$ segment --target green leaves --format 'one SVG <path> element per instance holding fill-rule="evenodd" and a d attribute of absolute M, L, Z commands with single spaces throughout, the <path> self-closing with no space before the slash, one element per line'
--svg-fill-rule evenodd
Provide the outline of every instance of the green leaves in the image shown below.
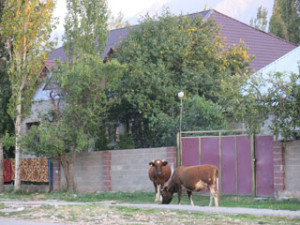
<path fill-rule="evenodd" d="M 278 0 L 274 2 L 273 13 L 270 19 L 269 26 L 269 32 L 279 37 L 287 40 L 296 44 L 299 44 L 300 38 L 300 31 L 299 27 L 300 21 L 300 17 L 298 13 L 299 4 L 299 0 Z"/>
<path fill-rule="evenodd" d="M 132 28 L 126 39 L 117 50 L 116 57 L 121 63 L 127 64 L 127 69 L 119 83 L 119 91 L 122 101 L 126 105 L 127 111 L 120 111 L 118 120 L 127 121 L 134 120 L 139 128 L 135 127 L 131 129 L 137 147 L 144 147 L 156 145 L 169 145 L 171 138 L 175 142 L 175 134 L 178 130 L 177 120 L 179 109 L 177 93 L 182 90 L 190 97 L 202 96 L 207 101 L 217 102 L 222 81 L 233 75 L 246 73 L 251 62 L 252 58 L 247 54 L 247 50 L 242 43 L 232 46 L 226 46 L 219 33 L 219 29 L 213 20 L 203 21 L 201 17 L 173 16 L 167 11 L 160 16 L 146 18 L 137 26 Z M 211 125 L 203 123 L 202 129 L 210 129 Z M 185 129 L 195 129 L 191 122 Z M 233 86 L 238 92 L 240 86 Z"/>
<path fill-rule="evenodd" d="M 45 52 L 50 51 L 52 43 L 48 41 L 50 34 L 55 25 L 52 22 L 51 12 L 54 7 L 54 3 L 51 1 L 47 1 L 43 4 L 38 0 L 28 2 L 20 1 L 6 1 L 0 27 L 1 27 L 0 34 L 5 41 L 9 57 L 8 71 L 10 80 L 12 87 L 12 97 L 10 101 L 10 114 L 13 119 L 17 117 L 16 108 L 18 104 L 22 104 L 22 111 L 24 116 L 29 111 L 32 98 L 43 67 L 43 63 L 47 56 Z"/>

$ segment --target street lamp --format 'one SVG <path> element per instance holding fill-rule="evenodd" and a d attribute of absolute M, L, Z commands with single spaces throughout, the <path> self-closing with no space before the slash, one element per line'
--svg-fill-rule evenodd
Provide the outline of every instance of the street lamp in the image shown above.
<path fill-rule="evenodd" d="M 178 94 L 178 96 L 180 100 L 180 135 L 181 137 L 182 125 L 182 111 L 183 105 L 182 104 L 182 100 L 184 96 L 184 92 L 182 91 L 181 90 Z"/>
<path fill-rule="evenodd" d="M 177 137 L 178 137 L 178 143 L 177 141 L 178 145 L 177 158 L 177 166 L 181 166 L 181 153 L 182 155 L 181 139 L 182 123 L 182 110 L 183 106 L 182 104 L 182 100 L 184 96 L 184 92 L 182 91 L 181 90 L 178 94 L 178 96 L 180 100 L 180 126 L 179 133 Z"/>

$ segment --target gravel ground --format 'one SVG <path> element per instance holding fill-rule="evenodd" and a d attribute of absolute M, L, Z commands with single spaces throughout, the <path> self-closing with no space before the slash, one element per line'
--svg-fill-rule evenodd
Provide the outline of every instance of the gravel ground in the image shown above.
<path fill-rule="evenodd" d="M 207 207 L 200 206 L 182 205 L 140 204 L 136 204 L 118 203 L 114 201 L 106 201 L 89 203 L 77 202 L 69 202 L 53 200 L 48 200 L 42 201 L 38 200 L 34 201 L 0 200 L 0 204 L 4 206 L 0 211 L 0 225 L 20 225 L 42 225 L 65 224 L 88 225 L 109 224 L 125 225 L 130 224 L 139 224 L 155 225 L 160 224 L 167 225 L 176 224 L 189 225 L 193 224 L 212 225 L 222 225 L 226 224 L 235 225 L 255 225 L 259 224 L 300 225 L 300 211 L 277 210 L 245 208 Z M 234 216 L 243 214 L 237 217 Z"/>
<path fill-rule="evenodd" d="M 107 206 L 122 206 L 138 208 L 147 209 L 153 209 L 176 210 L 180 210 L 185 211 L 198 212 L 210 214 L 210 213 L 225 214 L 237 215 L 238 214 L 246 214 L 258 216 L 275 216 L 296 218 L 300 218 L 300 211 L 279 210 L 265 209 L 243 208 L 216 207 L 212 207 L 184 205 L 175 205 L 171 204 L 167 205 L 157 204 L 137 204 L 121 203 L 117 203 L 113 201 L 107 201 L 105 202 L 100 202 L 99 204 Z M 73 205 L 79 205 L 96 204 L 94 203 L 70 202 L 53 200 L 41 201 L 15 201 L 9 200 L 7 201 L 0 201 L 0 203 L 7 205 L 20 205 L 20 207 L 27 205 L 34 205 L 38 206 L 47 204 L 48 205 L 58 205 L 62 206 Z"/>

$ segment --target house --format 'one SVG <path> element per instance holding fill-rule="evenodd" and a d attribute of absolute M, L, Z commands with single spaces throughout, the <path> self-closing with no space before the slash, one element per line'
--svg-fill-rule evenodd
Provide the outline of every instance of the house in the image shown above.
<path fill-rule="evenodd" d="M 273 35 L 252 27 L 235 19 L 234 19 L 215 10 L 209 10 L 198 13 L 187 15 L 191 17 L 191 18 L 200 14 L 205 20 L 211 19 L 215 19 L 216 23 L 221 29 L 221 35 L 228 45 L 234 44 L 238 44 L 242 40 L 249 49 L 248 51 L 250 55 L 254 55 L 255 57 L 253 61 L 251 66 L 257 71 L 294 49 L 297 45 L 288 42 Z M 110 50 L 120 45 L 121 41 L 126 39 L 129 32 L 127 28 L 122 28 L 116 29 L 110 31 L 107 38 L 106 47 L 103 56 L 103 60 Z M 60 47 L 50 54 L 48 58 L 48 63 L 51 63 L 57 59 L 64 61 L 65 57 L 63 47 Z"/>
<path fill-rule="evenodd" d="M 255 71 L 258 71 L 281 57 L 296 48 L 296 45 L 288 42 L 266 32 L 259 30 L 239 21 L 221 13 L 215 10 L 209 10 L 188 15 L 192 18 L 192 17 L 200 15 L 206 20 L 215 19 L 217 25 L 220 26 L 220 34 L 228 45 L 237 44 L 242 40 L 248 48 L 249 54 L 255 57 L 251 65 Z M 32 125 L 38 124 L 40 114 L 51 106 L 49 95 L 49 89 L 44 85 L 35 93 L 34 102 L 32 106 L 32 115 L 23 121 L 22 130 L 24 132 Z M 127 28 L 113 29 L 109 32 L 104 53 L 102 57 L 104 60 L 110 52 L 120 44 L 122 40 L 126 40 L 129 31 Z M 46 66 L 53 66 L 56 59 L 65 60 L 65 55 L 63 47 L 60 47 L 50 54 L 46 62 Z"/>

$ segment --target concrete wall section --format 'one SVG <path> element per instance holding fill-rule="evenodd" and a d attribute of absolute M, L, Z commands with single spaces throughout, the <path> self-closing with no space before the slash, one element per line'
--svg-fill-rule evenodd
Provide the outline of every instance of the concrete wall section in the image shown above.
<path fill-rule="evenodd" d="M 176 147 L 165 147 L 161 148 L 138 149 L 122 150 L 105 151 L 97 152 L 83 152 L 78 154 L 74 166 L 74 173 L 77 193 L 90 193 L 104 191 L 127 191 L 131 192 L 136 191 L 154 191 L 154 188 L 148 176 L 149 162 L 155 159 L 163 159 L 167 160 L 173 170 L 176 166 Z M 56 178 L 60 179 L 60 188 L 65 190 L 66 186 L 65 178 L 62 167 L 60 169 L 60 176 L 56 176 Z M 59 183 L 54 181 L 55 184 Z"/>
<path fill-rule="evenodd" d="M 154 191 L 153 185 L 148 176 L 149 162 L 156 159 L 164 159 L 169 161 L 170 165 L 173 169 L 176 165 L 176 148 L 156 148 L 152 149 L 140 149 L 128 150 L 112 151 L 111 166 L 111 183 L 113 191 Z M 173 152 L 175 152 L 175 157 L 171 157 Z"/>
<path fill-rule="evenodd" d="M 76 191 L 80 193 L 90 193 L 102 191 L 102 183 L 103 179 L 102 168 L 102 160 L 103 152 L 83 152 L 78 154 L 76 160 L 74 164 L 74 175 L 76 186 Z M 61 189 L 66 190 L 66 182 L 64 172 L 61 166 L 60 171 L 61 172 L 60 179 Z"/>
<path fill-rule="evenodd" d="M 292 141 L 294 142 L 289 142 L 287 143 L 287 147 L 285 151 L 285 159 L 286 173 L 285 171 L 286 177 L 286 195 L 287 197 L 296 198 L 300 198 L 300 188 L 299 190 L 300 184 L 300 178 L 299 174 L 300 168 L 300 141 Z"/>

